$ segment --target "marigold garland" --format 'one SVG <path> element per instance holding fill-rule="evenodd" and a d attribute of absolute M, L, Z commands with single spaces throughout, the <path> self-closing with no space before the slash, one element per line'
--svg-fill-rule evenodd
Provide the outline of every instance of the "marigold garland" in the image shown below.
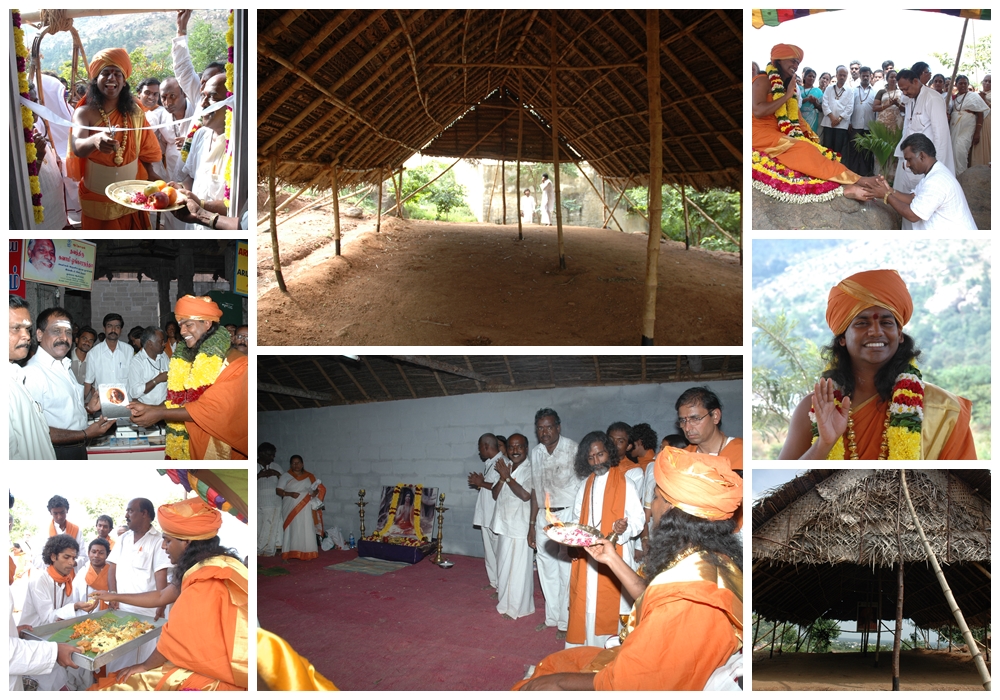
<path fill-rule="evenodd" d="M 231 344 L 229 333 L 224 327 L 219 327 L 212 336 L 203 342 L 196 356 L 191 360 L 187 348 L 179 343 L 171 359 L 168 369 L 166 408 L 170 409 L 182 407 L 197 400 L 216 380 L 221 373 Z M 172 459 L 191 459 L 189 445 L 189 435 L 183 422 L 167 422 L 166 457 Z"/>
<path fill-rule="evenodd" d="M 395 523 L 395 518 L 398 508 L 400 496 L 403 488 L 408 486 L 399 482 L 393 489 L 391 500 L 384 526 L 365 539 L 373 541 L 389 542 L 391 540 L 402 539 L 419 542 L 429 540 L 427 536 L 422 533 L 420 521 L 423 488 L 421 484 L 412 485 L 414 492 L 412 521 L 414 528 L 414 538 L 403 536 L 389 536 L 389 531 Z M 398 545 L 400 542 L 391 542 Z"/>
<path fill-rule="evenodd" d="M 36 224 L 44 223 L 44 210 L 39 180 L 39 170 L 40 166 L 37 160 L 37 148 L 34 142 L 33 128 L 34 124 L 34 115 L 30 109 L 21 104 L 21 116 L 25 145 L 26 159 L 32 203 L 34 220 Z M 22 20 L 18 9 L 11 10 L 18 75 L 19 96 L 30 100 L 29 84 L 26 72 L 27 60 L 29 53 L 25 46 L 24 37 L 24 32 L 21 28 Z"/>
<path fill-rule="evenodd" d="M 232 106 L 226 106 L 225 130 L 224 203 L 227 209 L 230 205 L 233 154 L 231 148 L 232 117 L 233 111 Z M 228 17 L 228 29 L 226 33 L 227 49 L 226 80 L 227 97 L 233 96 L 234 76 L 233 52 L 234 42 L 234 10 L 230 10 Z"/>
<path fill-rule="evenodd" d="M 908 371 L 901 372 L 896 379 L 888 412 L 889 416 L 889 424 L 886 430 L 889 460 L 921 460 L 921 434 L 923 418 L 924 384 L 921 373 L 915 361 L 911 360 Z M 831 460 L 844 460 L 846 455 L 843 436 L 839 437 L 827 458 Z M 814 442 L 819 438 L 818 427 L 816 420 L 815 407 L 811 407 L 809 412 L 810 424 Z M 834 398 L 836 406 L 840 406 L 844 396 L 840 387 L 835 387 Z M 853 455 L 851 459 L 858 459 L 857 455 Z"/>

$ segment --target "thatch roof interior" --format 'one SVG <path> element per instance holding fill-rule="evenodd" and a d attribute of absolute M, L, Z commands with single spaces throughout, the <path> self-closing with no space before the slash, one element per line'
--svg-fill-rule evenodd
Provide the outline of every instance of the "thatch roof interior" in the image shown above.
<path fill-rule="evenodd" d="M 524 139 L 539 140 L 553 122 L 553 103 L 566 154 L 579 153 L 603 178 L 646 182 L 650 166 L 650 138 L 647 90 L 646 12 L 642 10 L 258 10 L 258 174 L 264 178 L 271 155 L 279 160 L 278 179 L 291 184 L 329 186 L 328 163 L 339 162 L 341 186 L 378 180 L 420 150 L 452 157 L 516 157 L 517 107 L 524 105 Z M 741 181 L 742 117 L 742 10 L 690 10 L 660 10 L 660 90 L 663 109 L 663 168 L 665 181 L 705 187 L 739 187 Z M 496 118 L 460 118 L 499 94 L 507 106 L 502 152 L 495 147 L 473 148 L 480 139 L 495 137 Z M 525 160 L 551 158 L 551 149 L 528 145 Z M 557 66 L 554 96 L 550 68 Z"/>
<path fill-rule="evenodd" d="M 752 506 L 753 610 L 769 619 L 806 624 L 820 617 L 845 620 L 857 619 L 859 602 L 878 602 L 881 581 L 882 620 L 895 618 L 896 584 L 895 567 L 902 557 L 904 569 L 904 616 L 923 628 L 955 624 L 919 538 L 901 490 L 899 470 L 846 469 L 842 470 L 812 470 L 767 494 Z M 907 470 L 907 482 L 919 519 L 964 614 L 970 625 L 981 625 L 990 621 L 990 472 L 986 470 Z"/>
<path fill-rule="evenodd" d="M 742 357 L 738 355 L 706 356 L 446 356 L 336 356 L 258 355 L 258 411 L 281 410 L 481 393 L 584 386 L 607 386 L 645 383 L 688 382 L 700 384 L 715 380 L 737 380 L 742 378 Z"/>

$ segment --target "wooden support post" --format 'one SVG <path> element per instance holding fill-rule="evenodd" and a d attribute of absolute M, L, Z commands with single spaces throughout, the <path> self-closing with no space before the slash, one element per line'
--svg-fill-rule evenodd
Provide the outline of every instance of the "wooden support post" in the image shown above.
<path fill-rule="evenodd" d="M 498 171 L 495 167 L 494 179 L 491 185 L 490 197 L 489 201 L 488 208 L 485 219 L 488 224 L 492 213 L 492 203 L 496 187 L 496 182 L 498 174 Z"/>
<path fill-rule="evenodd" d="M 631 182 L 632 176 L 630 175 L 628 180 L 623 188 L 619 194 L 619 196 L 614 205 L 610 208 L 611 214 L 607 217 L 606 217 L 602 228 L 607 226 L 608 221 L 610 220 L 611 216 L 623 197 L 628 186 Z M 618 189 L 616 187 L 612 186 L 614 189 Z"/>
<path fill-rule="evenodd" d="M 379 178 L 377 205 L 377 214 L 376 233 L 380 232 L 382 210 L 381 210 L 383 190 L 384 174 L 382 169 L 380 167 L 378 176 Z"/>
<path fill-rule="evenodd" d="M 560 161 L 558 133 L 559 129 L 557 95 L 557 79 L 556 64 L 558 59 L 556 46 L 558 34 L 555 19 L 551 16 L 551 34 L 550 45 L 551 53 L 550 88 L 552 119 L 552 143 L 554 167 L 554 175 L 555 213 L 556 217 L 559 264 L 561 271 L 566 269 L 561 210 L 560 173 Z"/>
<path fill-rule="evenodd" d="M 605 180 L 603 176 L 601 176 L 601 181 L 602 185 L 601 189 L 600 198 L 602 202 L 604 213 L 604 220 L 606 223 L 609 219 L 608 212 L 608 206 L 606 200 L 606 184 Z"/>
<path fill-rule="evenodd" d="M 882 619 L 882 599 L 883 595 L 882 584 L 882 570 L 880 566 L 878 569 L 878 600 L 877 615 L 878 619 L 877 624 L 877 632 L 876 647 L 874 665 L 877 669 L 879 662 L 880 642 L 882 627 L 881 621 Z"/>
<path fill-rule="evenodd" d="M 579 162 L 575 162 L 576 165 L 579 171 L 583 176 L 594 191 L 602 201 L 604 204 L 605 211 L 607 211 L 607 207 L 606 203 L 604 203 L 600 193 L 580 165 Z M 619 229 L 623 231 L 621 225 L 613 215 L 613 211 L 611 217 L 614 218 L 616 225 L 618 225 Z"/>
<path fill-rule="evenodd" d="M 519 215 L 518 220 L 518 240 L 523 240 L 523 225 L 520 206 L 522 198 L 520 174 L 522 141 L 524 104 L 523 97 L 523 82 L 522 77 L 523 71 L 518 71 L 518 135 L 517 158 L 517 173 L 516 175 L 518 206 Z M 532 217 L 534 212 L 530 212 L 527 216 Z"/>
<path fill-rule="evenodd" d="M 773 658 L 774 646 L 778 624 L 776 621 L 774 628 L 772 630 L 772 637 L 770 647 L 769 658 Z"/>
<path fill-rule="evenodd" d="M 338 162 L 334 161 L 330 166 L 330 176 L 331 186 L 333 193 L 334 225 L 335 256 L 341 256 L 341 230 L 339 204 Z"/>
<path fill-rule="evenodd" d="M 897 566 L 897 598 L 896 615 L 893 646 L 892 679 L 892 691 L 900 691 L 900 653 L 902 632 L 904 581 L 904 574 L 902 561 Z M 902 557 L 902 551 L 900 551 L 898 556 Z"/>
<path fill-rule="evenodd" d="M 685 249 L 689 251 L 690 245 L 690 232 L 688 208 L 688 202 L 685 191 L 685 187 L 682 181 L 680 188 L 681 193 L 685 227 Z"/>
<path fill-rule="evenodd" d="M 646 13 L 647 91 L 649 107 L 650 140 L 649 211 L 649 228 L 645 288 L 645 306 L 643 318 L 641 344 L 645 346 L 654 344 L 658 279 L 658 262 L 661 238 L 663 154 L 662 134 L 663 130 L 660 91 L 661 74 L 660 51 L 659 9 L 648 9 Z"/>
<path fill-rule="evenodd" d="M 711 224 L 725 237 L 735 245 L 740 245 L 740 241 L 739 241 L 726 231 L 700 207 L 694 202 L 687 197 L 686 200 L 690 206 L 696 210 L 703 218 Z"/>
<path fill-rule="evenodd" d="M 291 197 L 280 204 L 276 209 L 280 211 L 286 208 L 301 195 L 323 178 L 325 174 L 321 170 L 314 178 Z M 258 226 L 269 218 L 268 214 L 257 221 Z"/>
<path fill-rule="evenodd" d="M 400 185 L 397 180 L 395 171 L 390 173 L 390 178 L 393 186 L 395 198 L 395 202 L 397 203 L 395 217 L 401 217 L 402 207 L 397 205 L 400 200 Z"/>
<path fill-rule="evenodd" d="M 270 220 L 271 218 L 271 236 L 273 263 L 273 267 L 280 291 L 287 294 L 287 289 L 283 277 L 281 269 L 279 246 L 277 231 L 276 184 L 277 154 L 272 154 L 270 161 L 269 174 Z"/>
<path fill-rule="evenodd" d="M 400 219 L 405 219 L 405 211 L 401 204 L 398 204 L 400 196 L 403 190 L 403 174 L 405 168 L 401 165 L 399 172 L 399 184 L 396 191 L 397 209 L 397 213 Z"/>
<path fill-rule="evenodd" d="M 505 168 L 505 162 L 502 158 L 501 163 L 501 181 L 502 195 L 503 217 L 503 225 L 506 225 L 507 213 L 506 186 L 505 175 L 506 177 Z"/>
<path fill-rule="evenodd" d="M 739 213 L 739 255 L 741 268 L 743 264 L 743 256 L 742 233 L 743 211 L 743 196 L 742 189 L 739 190 L 739 206 L 740 204 Z"/>

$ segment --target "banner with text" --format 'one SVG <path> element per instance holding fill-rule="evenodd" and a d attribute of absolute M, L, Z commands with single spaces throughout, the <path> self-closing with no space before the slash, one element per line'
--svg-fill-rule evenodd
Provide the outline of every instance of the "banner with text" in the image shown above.
<path fill-rule="evenodd" d="M 96 245 L 87 241 L 72 240 L 30 239 L 24 241 L 21 274 L 24 280 L 88 291 L 92 288 L 96 257 Z"/>

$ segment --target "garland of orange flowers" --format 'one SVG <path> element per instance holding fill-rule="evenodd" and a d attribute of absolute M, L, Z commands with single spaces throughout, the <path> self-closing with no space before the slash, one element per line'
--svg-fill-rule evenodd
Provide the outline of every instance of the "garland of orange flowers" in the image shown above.
<path fill-rule="evenodd" d="M 796 96 L 793 96 L 782 105 L 775 113 L 780 131 L 789 137 L 803 139 L 809 138 L 801 129 L 799 117 L 798 101 Z M 766 70 L 770 85 L 770 92 L 772 96 L 772 101 L 779 101 L 786 93 L 784 82 L 776 68 L 772 63 L 767 63 Z M 810 141 L 818 141 L 814 134 Z"/>
<path fill-rule="evenodd" d="M 388 533 L 395 521 L 401 490 L 405 485 L 401 483 L 394 486 L 385 525 L 366 539 L 373 540 L 389 541 Z M 420 519 L 423 488 L 421 484 L 414 485 L 413 520 L 415 539 L 419 541 L 429 539 L 421 531 Z"/>
<path fill-rule="evenodd" d="M 233 107 L 227 105 L 225 123 L 225 153 L 224 180 L 225 184 L 224 203 L 227 209 L 230 205 L 233 155 L 231 148 L 231 139 Z M 233 96 L 234 76 L 234 10 L 230 10 L 228 17 L 228 29 L 226 33 L 227 49 L 226 80 L 227 97 Z"/>
<path fill-rule="evenodd" d="M 923 419 L 924 393 L 924 382 L 915 361 L 911 360 L 908 370 L 899 374 L 896 379 L 884 429 L 879 459 L 900 460 L 917 460 L 921 458 L 921 434 Z M 828 460 L 859 459 L 856 448 L 853 444 L 853 424 L 849 426 L 848 447 L 852 447 L 849 455 L 845 445 L 843 436 L 839 437 L 828 455 Z M 815 407 L 811 406 L 809 414 L 814 443 L 819 436 Z M 834 400 L 837 407 L 841 406 L 844 395 L 840 387 L 835 387 Z"/>
<path fill-rule="evenodd" d="M 37 157 L 37 149 L 33 136 L 34 120 L 33 112 L 27 107 L 21 104 L 21 115 L 30 188 L 35 223 L 40 224 L 44 222 L 44 210 L 39 180 L 39 165 Z M 11 10 L 17 63 L 19 91 L 21 98 L 30 99 L 29 84 L 26 73 L 27 61 L 29 53 L 25 46 L 24 37 L 24 32 L 21 28 L 22 20 L 18 9 Z"/>
<path fill-rule="evenodd" d="M 187 404 L 195 402 L 217 379 L 224 368 L 225 360 L 231 346 L 229 332 L 223 327 L 219 327 L 214 334 L 202 343 L 197 354 L 191 359 L 189 349 L 179 341 L 169 364 L 168 371 L 166 408 L 170 409 L 182 407 Z M 167 422 L 166 439 L 166 457 L 170 459 L 191 459 L 190 453 L 189 436 L 184 422 Z"/>

